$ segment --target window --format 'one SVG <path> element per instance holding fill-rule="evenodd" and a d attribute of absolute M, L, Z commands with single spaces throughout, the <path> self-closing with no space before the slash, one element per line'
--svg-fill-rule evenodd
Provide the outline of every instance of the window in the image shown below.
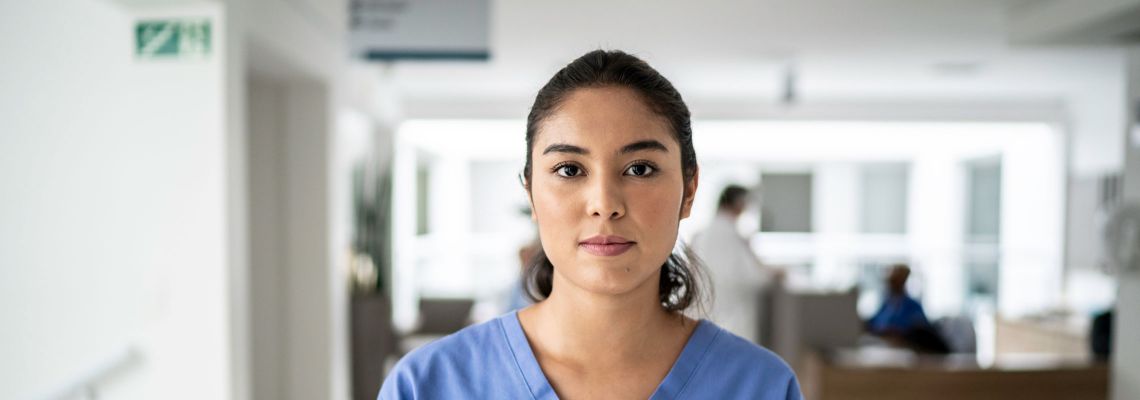
<path fill-rule="evenodd" d="M 860 175 L 861 182 L 860 229 L 862 233 L 874 233 L 905 234 L 907 230 L 908 184 L 909 173 L 907 164 L 888 164 L 866 164 L 861 168 Z"/>
<path fill-rule="evenodd" d="M 761 232 L 812 232 L 812 173 L 762 173 L 761 178 Z"/>
<path fill-rule="evenodd" d="M 429 186 L 431 182 L 431 173 L 428 165 L 418 165 L 416 171 L 416 231 L 417 235 L 423 235 L 429 233 L 429 216 L 430 195 Z"/>

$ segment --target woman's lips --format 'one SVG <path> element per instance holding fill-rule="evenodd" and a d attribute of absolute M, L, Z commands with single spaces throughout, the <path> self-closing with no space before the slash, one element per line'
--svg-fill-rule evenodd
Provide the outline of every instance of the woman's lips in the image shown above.
<path fill-rule="evenodd" d="M 601 256 L 614 256 L 619 255 L 625 252 L 635 244 L 633 243 L 615 243 L 605 244 L 581 243 L 580 247 L 590 254 Z"/>
<path fill-rule="evenodd" d="M 579 246 L 587 252 L 594 255 L 601 256 L 614 256 L 622 254 L 632 247 L 635 243 L 619 236 L 604 236 L 598 235 L 585 240 L 579 243 Z"/>

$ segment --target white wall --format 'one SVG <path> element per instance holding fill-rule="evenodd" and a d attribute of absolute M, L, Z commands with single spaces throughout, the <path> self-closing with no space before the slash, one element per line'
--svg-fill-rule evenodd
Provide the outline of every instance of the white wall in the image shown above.
<path fill-rule="evenodd" d="M 336 360 L 337 344 L 343 344 L 343 338 L 334 337 L 343 323 L 345 274 L 338 272 L 336 254 L 331 247 L 330 210 L 330 156 L 332 119 L 327 90 L 322 84 L 291 84 L 287 86 L 285 120 L 287 128 L 278 133 L 283 134 L 284 170 L 285 185 L 282 198 L 285 202 L 284 215 L 279 222 L 283 227 L 286 262 L 275 267 L 284 269 L 285 285 L 284 312 L 286 316 L 285 370 L 284 390 L 288 399 L 334 398 L 338 383 L 337 368 L 344 369 Z M 338 299 L 342 307 L 335 307 Z"/>
<path fill-rule="evenodd" d="M 276 83 L 281 95 L 280 111 L 259 119 L 281 127 L 270 141 L 279 146 L 277 177 L 281 215 L 260 230 L 251 216 L 247 229 L 252 235 L 275 227 L 280 228 L 276 251 L 283 263 L 271 266 L 269 272 L 259 265 L 234 263 L 237 271 L 261 268 L 280 286 L 262 285 L 278 303 L 268 303 L 253 289 L 266 282 L 234 280 L 235 308 L 249 309 L 248 330 L 234 330 L 235 343 L 246 344 L 234 351 L 248 358 L 254 377 L 248 382 L 235 384 L 235 397 L 243 397 L 243 390 L 254 398 L 345 399 L 349 396 L 347 253 L 345 217 L 350 203 L 345 200 L 349 176 L 341 176 L 345 154 L 337 149 L 337 141 L 341 136 L 337 115 L 349 105 L 365 109 L 374 85 L 360 74 L 349 74 L 344 41 L 347 7 L 344 0 L 236 0 L 224 2 L 233 26 L 227 37 L 242 49 L 227 64 L 232 139 L 241 144 L 256 115 L 246 113 L 247 76 Z M 243 148 L 232 153 L 229 172 L 237 174 L 261 169 Z M 256 203 L 241 200 L 244 190 L 258 190 L 239 179 L 232 194 L 236 207 L 258 207 Z M 262 339 L 252 333 L 278 330 L 281 334 L 271 339 L 275 344 L 257 343 Z M 276 373 L 264 373 L 256 367 L 280 361 Z"/>
<path fill-rule="evenodd" d="M 335 328 L 338 322 L 337 296 L 344 296 L 347 273 L 331 260 L 335 253 L 346 258 L 347 242 L 342 228 L 347 228 L 347 200 L 342 207 L 333 207 L 333 199 L 346 199 L 348 172 L 333 183 L 333 117 L 329 107 L 327 87 L 312 82 L 271 80 L 255 77 L 249 80 L 249 163 L 250 281 L 252 396 L 258 399 L 287 399 L 332 398 L 338 371 L 335 364 Z M 332 242 L 337 242 L 342 251 L 332 252 Z"/>
<path fill-rule="evenodd" d="M 286 237 L 299 244 L 280 256 L 301 266 L 282 287 L 286 309 L 294 326 L 277 345 L 293 349 L 275 369 L 257 370 L 278 377 L 279 392 L 298 398 L 344 399 L 348 397 L 347 298 L 344 272 L 346 236 L 331 233 L 347 229 L 344 187 L 329 182 L 349 178 L 333 165 L 348 154 L 332 148 L 337 126 L 335 110 L 347 103 L 372 111 L 373 86 L 358 83 L 374 78 L 357 74 L 345 79 L 344 2 L 263 0 L 222 2 L 174 1 L 159 5 L 137 1 L 55 0 L 46 2 L 6 2 L 0 5 L 0 51 L 5 55 L 0 70 L 0 217 L 0 319 L 5 327 L 0 334 L 0 398 L 38 398 L 132 345 L 138 356 L 103 388 L 102 398 L 242 399 L 251 397 L 252 367 L 275 364 L 275 360 L 251 360 L 255 345 L 267 345 L 251 335 L 251 324 L 279 324 L 250 306 L 266 299 L 250 299 L 248 183 L 249 166 L 246 104 L 248 74 L 286 79 L 288 93 L 301 93 L 278 115 L 278 123 L 293 125 L 294 161 L 311 169 L 294 169 L 288 190 L 301 194 L 286 206 L 304 210 L 280 221 L 306 234 Z M 134 56 L 134 20 L 143 16 L 206 16 L 213 19 L 213 51 L 205 59 L 145 60 Z M 357 88 L 350 100 L 344 96 L 344 86 Z M 308 77 L 307 85 L 292 84 L 297 76 Z"/>
<path fill-rule="evenodd" d="M 284 162 L 278 135 L 284 128 L 283 123 L 273 116 L 284 111 L 284 88 L 273 83 L 250 79 L 248 92 L 249 160 L 249 215 L 250 309 L 257 311 L 250 314 L 250 334 L 257 339 L 250 341 L 252 354 L 257 355 L 251 358 L 251 394 L 257 398 L 284 398 L 283 388 L 285 359 L 288 350 L 285 341 L 285 316 L 281 306 L 285 295 L 284 280 L 277 277 L 276 270 L 286 263 L 283 251 L 284 231 L 276 223 L 285 212 L 283 202 L 284 183 L 280 171 Z"/>
<path fill-rule="evenodd" d="M 226 259 L 225 124 L 222 99 L 225 44 L 217 39 L 213 53 L 205 60 L 145 60 L 134 57 L 134 14 L 110 1 L 58 0 L 45 2 L 6 2 L 0 5 L 0 118 L 0 231 L 0 347 L 0 398 L 21 399 L 48 394 L 123 346 L 136 346 L 141 358 L 103 393 L 104 398 L 228 398 L 231 380 Z M 212 16 L 217 33 L 225 28 L 217 5 L 205 4 L 164 11 L 171 15 Z"/>

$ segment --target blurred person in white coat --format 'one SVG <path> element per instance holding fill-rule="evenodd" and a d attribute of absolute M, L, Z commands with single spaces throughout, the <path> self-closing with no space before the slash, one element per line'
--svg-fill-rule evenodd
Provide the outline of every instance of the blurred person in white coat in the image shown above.
<path fill-rule="evenodd" d="M 693 236 L 692 249 L 706 264 L 713 284 L 715 297 L 711 316 L 713 321 L 737 335 L 759 344 L 761 340 L 761 318 L 763 310 L 764 293 L 770 282 L 778 278 L 778 271 L 769 271 L 751 250 L 748 240 L 738 232 L 737 221 L 748 205 L 749 190 L 737 185 L 728 185 L 719 197 L 716 215 L 707 228 Z"/>

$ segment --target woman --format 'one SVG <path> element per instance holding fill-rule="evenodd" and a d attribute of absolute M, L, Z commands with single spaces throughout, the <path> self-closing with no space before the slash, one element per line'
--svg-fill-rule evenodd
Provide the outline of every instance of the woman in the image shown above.
<path fill-rule="evenodd" d="M 399 362 L 381 388 L 380 399 L 457 398 L 531 399 L 580 398 L 656 399 L 703 398 L 736 399 L 800 399 L 796 377 L 777 356 L 704 320 L 692 320 L 682 313 L 696 303 L 701 292 L 696 279 L 700 271 L 694 259 L 672 253 L 681 219 L 688 217 L 699 178 L 688 109 L 671 83 L 640 59 L 622 52 L 598 50 L 588 53 L 561 69 L 539 92 L 527 120 L 527 155 L 523 175 L 542 246 L 526 273 L 527 290 L 537 304 L 466 329 L 414 351 Z"/>

